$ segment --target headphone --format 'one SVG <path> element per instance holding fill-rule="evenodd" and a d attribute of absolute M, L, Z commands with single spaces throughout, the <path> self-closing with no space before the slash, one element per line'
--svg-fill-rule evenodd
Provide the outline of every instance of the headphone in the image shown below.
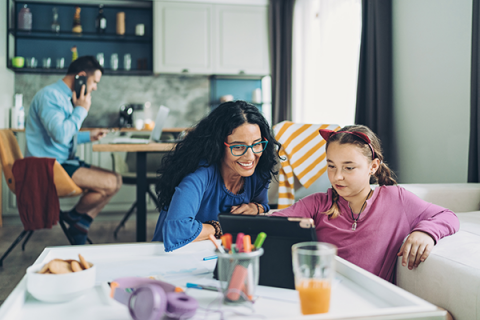
<path fill-rule="evenodd" d="M 162 281 L 146 278 L 128 277 L 117 279 L 110 283 L 111 291 L 111 297 L 128 307 L 130 314 L 134 320 L 160 320 L 165 315 L 171 318 L 180 319 L 184 319 L 192 317 L 195 313 L 198 307 L 198 301 L 182 292 L 179 292 L 181 289 Z"/>

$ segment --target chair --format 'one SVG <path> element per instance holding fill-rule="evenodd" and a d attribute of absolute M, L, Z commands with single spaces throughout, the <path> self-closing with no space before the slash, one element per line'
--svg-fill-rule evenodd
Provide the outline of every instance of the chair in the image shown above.
<path fill-rule="evenodd" d="M 125 160 L 119 153 L 111 153 L 112 159 L 113 171 L 121 174 L 122 178 L 123 184 L 128 185 L 137 185 L 136 166 L 136 153 L 127 153 Z M 156 195 L 151 189 L 151 185 L 155 185 L 158 177 L 156 171 L 159 167 L 161 159 L 164 153 L 158 152 L 147 153 L 147 193 L 158 208 L 158 203 Z M 116 239 L 119 231 L 124 225 L 136 208 L 137 202 L 135 201 L 125 215 L 114 231 L 114 238 Z"/>
<path fill-rule="evenodd" d="M 23 158 L 23 156 L 16 139 L 12 131 L 7 129 L 0 129 L 0 159 L 7 184 L 10 190 L 15 194 L 15 182 L 12 168 L 15 161 Z M 82 189 L 77 186 L 59 163 L 55 160 L 54 169 L 54 182 L 56 189 L 59 198 L 77 196 L 83 193 Z M 23 230 L 20 234 L 3 255 L 0 259 L 0 268 L 3 264 L 3 261 L 6 257 L 23 238 L 26 237 L 22 245 L 23 252 L 27 243 L 34 231 Z M 60 218 L 59 223 L 71 245 L 75 243 L 68 232 L 64 221 Z M 90 239 L 87 240 L 91 243 Z"/>

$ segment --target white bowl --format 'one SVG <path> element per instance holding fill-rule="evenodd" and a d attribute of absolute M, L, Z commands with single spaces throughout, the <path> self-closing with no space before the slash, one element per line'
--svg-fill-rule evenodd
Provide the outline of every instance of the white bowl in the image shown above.
<path fill-rule="evenodd" d="M 63 302 L 72 300 L 84 294 L 89 289 L 95 286 L 96 269 L 95 265 L 88 269 L 78 272 L 63 274 L 41 274 L 37 272 L 42 268 L 43 264 L 36 264 L 26 269 L 27 277 L 27 290 L 32 296 L 39 300 L 47 302 Z"/>

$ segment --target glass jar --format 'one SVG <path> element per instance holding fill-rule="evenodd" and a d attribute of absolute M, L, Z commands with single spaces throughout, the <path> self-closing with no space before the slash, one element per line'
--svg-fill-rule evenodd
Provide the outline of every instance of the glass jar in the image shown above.
<path fill-rule="evenodd" d="M 25 4 L 23 8 L 20 11 L 18 15 L 18 29 L 23 30 L 31 30 L 32 28 L 32 14 L 26 4 Z"/>

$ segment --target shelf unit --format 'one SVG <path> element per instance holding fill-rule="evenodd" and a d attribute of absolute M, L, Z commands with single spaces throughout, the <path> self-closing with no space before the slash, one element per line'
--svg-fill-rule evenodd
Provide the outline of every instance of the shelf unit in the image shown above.
<path fill-rule="evenodd" d="M 69 2 L 41 1 L 29 1 L 7 0 L 7 7 L 7 34 L 7 66 L 15 72 L 26 73 L 64 74 L 71 60 L 71 47 L 77 46 L 78 56 L 104 54 L 104 62 L 105 74 L 112 75 L 153 75 L 153 21 L 152 2 L 146 0 L 109 2 L 105 3 L 90 1 L 85 4 L 80 0 L 76 3 Z M 26 3 L 33 15 L 32 30 L 26 31 L 17 28 L 18 12 Z M 37 68 L 14 68 L 10 62 L 13 56 L 34 57 L 38 60 Z M 107 19 L 107 26 L 106 33 L 102 34 L 95 33 L 95 21 L 99 4 L 104 4 L 104 14 Z M 116 14 L 121 11 L 125 12 L 126 34 L 122 35 L 116 35 Z M 81 7 L 81 15 L 82 33 L 75 33 L 71 31 L 74 13 L 77 6 Z M 55 6 L 58 10 L 60 32 L 51 32 L 50 26 L 53 19 L 52 10 Z M 117 70 L 111 70 L 110 65 L 110 58 L 113 53 L 117 53 L 119 61 Z M 131 56 L 131 70 L 123 70 L 123 58 L 128 52 Z M 145 25 L 145 34 L 139 37 L 134 34 L 135 26 L 140 23 Z M 55 62 L 57 58 L 65 58 L 65 69 L 55 69 Z M 42 68 L 42 58 L 51 57 L 51 68 Z M 146 59 L 147 65 L 140 68 L 139 59 Z"/>

